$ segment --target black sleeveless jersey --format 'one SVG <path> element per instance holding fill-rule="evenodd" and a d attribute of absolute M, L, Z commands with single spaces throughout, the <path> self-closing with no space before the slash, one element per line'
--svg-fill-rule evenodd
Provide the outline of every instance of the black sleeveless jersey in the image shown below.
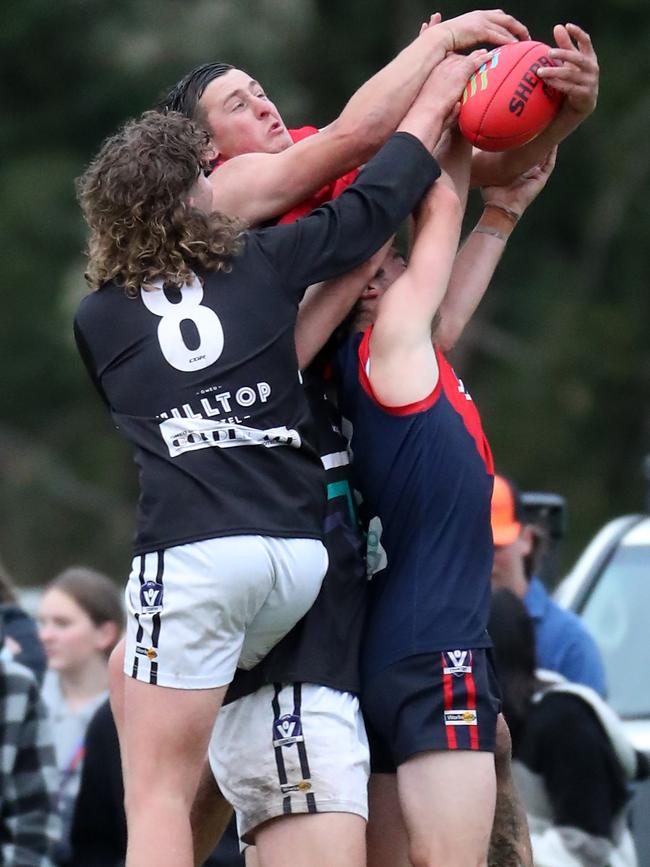
<path fill-rule="evenodd" d="M 112 281 L 84 299 L 75 318 L 75 337 L 84 362 L 111 411 L 117 429 L 134 445 L 141 479 L 135 554 L 223 535 L 256 534 L 284 537 L 321 538 L 324 512 L 323 468 L 312 440 L 311 422 L 295 356 L 294 329 L 298 304 L 307 285 L 345 273 L 368 258 L 393 233 L 439 174 L 437 163 L 415 137 L 400 132 L 392 137 L 361 173 L 357 181 L 338 198 L 294 223 L 246 232 L 244 250 L 233 259 L 231 272 L 211 271 L 173 292 L 162 286 L 131 299 Z"/>
<path fill-rule="evenodd" d="M 305 389 L 315 423 L 316 443 L 325 470 L 327 501 L 323 540 L 328 552 L 329 566 L 318 597 L 310 610 L 258 665 L 248 671 L 238 669 L 226 696 L 225 704 L 254 692 L 264 684 L 275 683 L 307 682 L 355 693 L 359 691 L 359 657 L 362 632 L 365 620 L 367 589 L 364 554 L 365 545 L 359 532 L 350 481 L 350 466 L 346 440 L 340 429 L 340 420 L 337 410 L 327 398 L 321 377 L 306 374 Z"/>

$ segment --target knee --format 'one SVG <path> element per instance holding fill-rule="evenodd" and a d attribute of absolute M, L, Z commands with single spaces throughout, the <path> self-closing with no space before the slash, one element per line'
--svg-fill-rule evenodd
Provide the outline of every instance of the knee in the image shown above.
<path fill-rule="evenodd" d="M 143 816 L 155 816 L 182 815 L 186 817 L 188 822 L 193 801 L 193 797 L 187 792 L 182 791 L 177 787 L 158 783 L 152 787 L 150 780 L 141 782 L 135 774 L 134 778 L 130 778 L 128 787 L 124 797 L 124 807 L 126 816 L 130 820 Z"/>

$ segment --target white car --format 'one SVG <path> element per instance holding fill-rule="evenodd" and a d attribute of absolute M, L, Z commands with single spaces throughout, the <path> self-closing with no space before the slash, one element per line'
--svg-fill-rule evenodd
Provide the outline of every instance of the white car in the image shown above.
<path fill-rule="evenodd" d="M 569 573 L 556 590 L 555 597 L 560 604 L 579 614 L 600 648 L 606 670 L 608 701 L 622 719 L 628 734 L 635 747 L 650 756 L 650 516 L 637 514 L 618 518 L 605 525 L 591 541 Z M 650 779 L 638 785 L 633 805 L 632 820 L 640 867 L 650 867 Z"/>

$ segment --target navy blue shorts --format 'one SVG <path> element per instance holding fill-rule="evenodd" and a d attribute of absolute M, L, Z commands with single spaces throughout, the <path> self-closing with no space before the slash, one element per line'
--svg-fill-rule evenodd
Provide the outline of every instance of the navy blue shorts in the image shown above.
<path fill-rule="evenodd" d="M 362 691 L 361 702 L 369 738 L 372 771 L 378 773 L 393 773 L 399 765 L 415 754 L 431 750 L 471 750 L 495 752 L 496 720 L 501 708 L 501 695 L 490 649 L 473 650 L 453 650 L 414 655 L 396 662 L 369 680 Z"/>

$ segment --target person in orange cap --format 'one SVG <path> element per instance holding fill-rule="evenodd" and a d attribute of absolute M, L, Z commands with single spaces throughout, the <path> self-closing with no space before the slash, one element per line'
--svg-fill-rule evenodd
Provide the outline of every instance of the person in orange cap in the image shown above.
<path fill-rule="evenodd" d="M 493 590 L 507 588 L 524 601 L 534 625 L 538 668 L 560 673 L 568 680 L 590 686 L 604 697 L 606 690 L 603 663 L 596 643 L 578 616 L 562 608 L 553 600 L 536 574 L 546 543 L 546 534 L 540 526 L 527 522 L 519 492 L 514 484 L 502 476 L 496 474 L 491 505 L 491 522 L 495 549 L 492 576 Z"/>

